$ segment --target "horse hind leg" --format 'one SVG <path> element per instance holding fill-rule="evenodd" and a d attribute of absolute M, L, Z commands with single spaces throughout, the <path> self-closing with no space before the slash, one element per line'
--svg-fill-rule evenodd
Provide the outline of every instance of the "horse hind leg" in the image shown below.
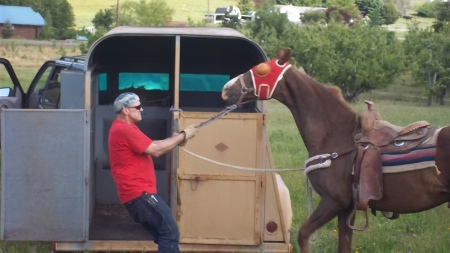
<path fill-rule="evenodd" d="M 336 207 L 336 205 L 332 205 L 333 201 L 326 201 L 325 199 L 321 199 L 316 209 L 299 230 L 298 236 L 297 240 L 300 247 L 301 253 L 310 253 L 309 248 L 309 239 L 312 233 L 330 221 L 338 215 L 339 211 Z"/>

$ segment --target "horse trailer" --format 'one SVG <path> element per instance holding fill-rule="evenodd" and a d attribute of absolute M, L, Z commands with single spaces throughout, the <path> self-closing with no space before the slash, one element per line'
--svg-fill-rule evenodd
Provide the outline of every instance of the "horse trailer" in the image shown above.
<path fill-rule="evenodd" d="M 158 192 L 171 208 L 180 230 L 180 248 L 182 252 L 291 252 L 290 237 L 292 214 L 289 192 L 280 176 L 273 171 L 253 168 L 274 169 L 266 126 L 267 104 L 263 102 L 249 102 L 220 118 L 216 117 L 227 105 L 221 98 L 222 87 L 229 79 L 268 59 L 262 49 L 236 30 L 225 28 L 166 27 L 117 27 L 95 42 L 85 56 L 82 69 L 65 69 L 61 71 L 56 108 L 18 108 L 3 106 L 1 113 L 1 156 L 2 181 L 1 204 L 1 239 L 11 241 L 46 241 L 53 242 L 55 252 L 99 251 L 108 252 L 157 252 L 157 247 L 150 235 L 138 224 L 133 222 L 119 201 L 110 170 L 107 139 L 110 126 L 116 116 L 112 104 L 117 95 L 125 91 L 131 91 L 139 95 L 143 104 L 142 121 L 137 124 L 144 133 L 156 140 L 166 138 L 192 124 L 203 125 L 197 135 L 183 147 L 179 147 L 164 156 L 154 158 Z M 26 99 L 18 87 L 0 87 L 0 104 Z M 0 61 L 7 71 L 0 72 L 3 81 L 8 73 L 16 86 L 20 86 L 8 61 Z"/>

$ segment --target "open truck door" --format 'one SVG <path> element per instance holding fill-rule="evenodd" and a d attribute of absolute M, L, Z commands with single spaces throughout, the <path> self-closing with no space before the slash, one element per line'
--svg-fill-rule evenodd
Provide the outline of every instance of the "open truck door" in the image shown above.
<path fill-rule="evenodd" d="M 2 83 L 0 89 L 1 119 L 2 175 L 1 216 L 1 240 L 30 241 L 53 241 L 57 238 L 63 241 L 85 241 L 87 237 L 86 229 L 87 225 L 86 196 L 86 174 L 87 169 L 86 154 L 86 114 L 84 110 L 22 110 L 26 96 L 9 62 L 5 59 L 0 59 Z M 30 87 L 31 93 L 45 72 L 52 73 L 55 69 L 55 65 L 48 62 L 43 66 Z M 42 86 L 47 90 L 50 75 L 46 75 Z M 79 76 L 83 77 L 83 73 L 79 72 Z"/>
<path fill-rule="evenodd" d="M 0 107 L 1 109 L 14 108 L 22 108 L 22 99 L 24 96 L 24 92 L 13 68 L 10 62 L 6 59 L 0 58 Z"/>

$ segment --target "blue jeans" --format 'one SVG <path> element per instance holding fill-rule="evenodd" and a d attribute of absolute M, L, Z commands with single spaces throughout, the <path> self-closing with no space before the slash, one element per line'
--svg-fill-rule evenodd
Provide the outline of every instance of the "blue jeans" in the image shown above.
<path fill-rule="evenodd" d="M 179 249 L 179 230 L 169 207 L 159 195 L 144 193 L 141 196 L 125 204 L 125 206 L 132 218 L 136 223 L 140 223 L 153 237 L 156 244 L 158 244 L 158 253 L 182 253 Z"/>

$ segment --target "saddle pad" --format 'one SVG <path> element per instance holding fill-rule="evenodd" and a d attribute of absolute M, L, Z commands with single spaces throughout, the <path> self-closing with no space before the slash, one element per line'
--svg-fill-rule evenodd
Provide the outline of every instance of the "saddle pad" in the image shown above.
<path fill-rule="evenodd" d="M 382 163 L 383 173 L 394 173 L 427 168 L 435 167 L 435 163 L 436 147 L 434 146 L 428 147 L 423 147 L 412 150 L 406 153 L 384 154 L 381 155 Z"/>

